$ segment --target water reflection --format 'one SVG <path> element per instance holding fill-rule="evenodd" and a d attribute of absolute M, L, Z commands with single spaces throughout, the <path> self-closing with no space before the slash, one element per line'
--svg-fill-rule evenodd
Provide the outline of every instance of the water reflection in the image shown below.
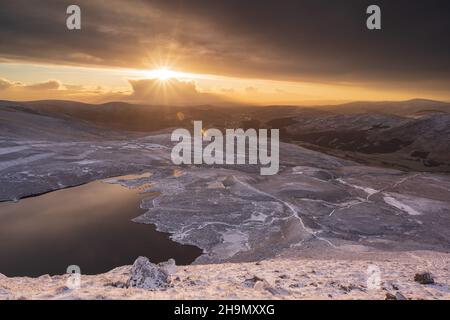
<path fill-rule="evenodd" d="M 0 203 L 0 273 L 10 276 L 38 276 L 44 274 L 64 274 L 68 265 L 80 265 L 83 274 L 95 274 L 105 272 L 119 266 L 130 264 L 140 255 L 147 256 L 155 263 L 174 258 L 178 264 L 189 264 L 201 254 L 201 250 L 193 246 L 180 245 L 170 240 L 167 234 L 156 232 L 154 225 L 143 225 L 130 221 L 144 212 L 138 207 L 143 196 L 136 190 L 130 190 L 124 187 L 97 181 L 82 186 L 61 190 L 22 200 L 16 203 Z"/>

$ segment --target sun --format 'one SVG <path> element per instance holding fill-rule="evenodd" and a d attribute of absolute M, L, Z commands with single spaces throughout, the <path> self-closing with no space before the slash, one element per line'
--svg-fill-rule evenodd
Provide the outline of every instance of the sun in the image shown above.
<path fill-rule="evenodd" d="M 152 70 L 148 72 L 148 76 L 150 76 L 152 78 L 157 79 L 161 81 L 165 81 L 170 79 L 173 78 L 179 78 L 183 76 L 183 74 L 179 72 L 174 71 L 166 68 L 160 68 L 158 69 Z"/>

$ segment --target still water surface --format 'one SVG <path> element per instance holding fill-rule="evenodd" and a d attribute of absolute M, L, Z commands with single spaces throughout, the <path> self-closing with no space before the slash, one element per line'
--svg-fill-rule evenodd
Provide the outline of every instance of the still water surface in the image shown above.
<path fill-rule="evenodd" d="M 145 212 L 138 206 L 143 197 L 138 191 L 100 181 L 96 181 L 85 185 L 61 190 L 21 200 L 16 203 L 8 202 L 0 204 L 0 272 L 8 276 L 32 276 L 64 274 L 68 265 L 79 265 L 83 274 L 96 274 L 105 272 L 119 266 L 130 264 L 139 256 L 145 256 L 155 263 L 174 258 L 178 264 L 191 264 L 202 252 L 197 247 L 178 244 L 169 239 L 169 235 L 155 230 L 155 226 L 135 223 L 130 220 Z"/>

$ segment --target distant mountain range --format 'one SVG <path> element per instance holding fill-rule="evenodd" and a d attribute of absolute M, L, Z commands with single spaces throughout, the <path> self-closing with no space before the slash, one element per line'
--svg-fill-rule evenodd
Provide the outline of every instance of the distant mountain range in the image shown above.
<path fill-rule="evenodd" d="M 78 130 L 82 126 L 86 135 L 104 135 L 104 129 L 128 131 L 136 134 L 157 131 L 177 127 L 192 128 L 192 120 L 202 120 L 205 126 L 220 128 L 278 128 L 281 132 L 281 139 L 340 157 L 347 158 L 368 164 L 386 166 L 409 170 L 439 171 L 450 172 L 450 103 L 420 99 L 396 102 L 356 102 L 331 106 L 267 106 L 263 107 L 247 106 L 219 107 L 210 105 L 186 107 L 137 105 L 120 102 L 113 102 L 96 105 L 70 101 L 59 101 L 55 100 L 23 102 L 0 101 L 0 132 L 7 130 L 11 134 L 26 132 L 32 135 L 42 132 L 58 134 L 70 134 L 70 128 L 75 125 Z M 98 126 L 103 130 L 97 131 Z"/>

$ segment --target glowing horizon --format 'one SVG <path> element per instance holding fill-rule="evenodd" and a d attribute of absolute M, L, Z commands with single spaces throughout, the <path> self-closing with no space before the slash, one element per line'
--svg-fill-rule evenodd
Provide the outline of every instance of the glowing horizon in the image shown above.
<path fill-rule="evenodd" d="M 412 19 L 424 19 L 421 8 L 413 5 L 399 11 L 395 4 L 385 3 L 384 8 L 396 22 L 392 24 L 390 30 L 368 30 L 364 20 L 367 11 L 340 2 L 330 3 L 324 8 L 309 5 L 307 1 L 292 1 L 289 6 L 281 6 L 274 1 L 247 5 L 237 1 L 172 7 L 170 2 L 113 1 L 115 5 L 79 0 L 81 15 L 80 30 L 68 29 L 63 17 L 66 13 L 66 7 L 53 1 L 45 1 L 45 9 L 37 10 L 41 5 L 30 3 L 25 11 L 16 1 L 5 4 L 4 15 L 15 19 L 3 19 L 0 41 L 8 45 L 0 46 L 0 99 L 14 100 L 59 99 L 77 100 L 88 102 L 143 98 L 145 90 L 141 84 L 150 86 L 147 91 L 157 94 L 151 87 L 157 85 L 151 81 L 171 82 L 171 89 L 166 92 L 168 101 L 193 98 L 194 103 L 230 102 L 261 105 L 268 104 L 323 104 L 361 100 L 404 100 L 420 98 L 450 101 L 448 61 L 443 39 L 426 36 L 430 34 L 446 34 L 446 24 L 422 23 L 415 25 L 408 23 Z M 416 37 L 413 41 L 398 30 L 407 30 Z M 145 99 L 156 102 L 160 97 L 145 94 Z M 431 8 L 436 16 L 445 16 L 444 11 Z M 42 25 L 42 14 L 47 17 Z"/>
<path fill-rule="evenodd" d="M 227 102 L 259 105 L 276 104 L 291 104 L 295 105 L 314 104 L 318 105 L 343 103 L 351 101 L 407 100 L 417 98 L 425 98 L 445 101 L 449 101 L 450 97 L 444 92 L 436 92 L 432 95 L 426 90 L 413 90 L 393 88 L 380 89 L 354 83 L 333 83 L 290 81 L 234 76 L 189 72 L 165 66 L 146 69 L 112 68 L 31 63 L 0 63 L 0 99 L 16 101 L 55 99 L 77 100 L 82 102 L 97 103 L 119 100 L 129 101 L 134 89 L 129 82 L 153 79 L 160 82 L 193 83 L 198 93 L 214 95 L 218 102 Z M 208 103 L 215 103 L 210 98 Z M 170 94 L 170 90 L 164 94 Z"/>
<path fill-rule="evenodd" d="M 163 81 L 171 79 L 176 79 L 180 80 L 185 79 L 192 79 L 196 77 L 194 74 L 191 74 L 172 70 L 167 67 L 162 67 L 147 71 L 142 71 L 143 74 L 148 77 L 153 79 L 157 79 Z"/>

